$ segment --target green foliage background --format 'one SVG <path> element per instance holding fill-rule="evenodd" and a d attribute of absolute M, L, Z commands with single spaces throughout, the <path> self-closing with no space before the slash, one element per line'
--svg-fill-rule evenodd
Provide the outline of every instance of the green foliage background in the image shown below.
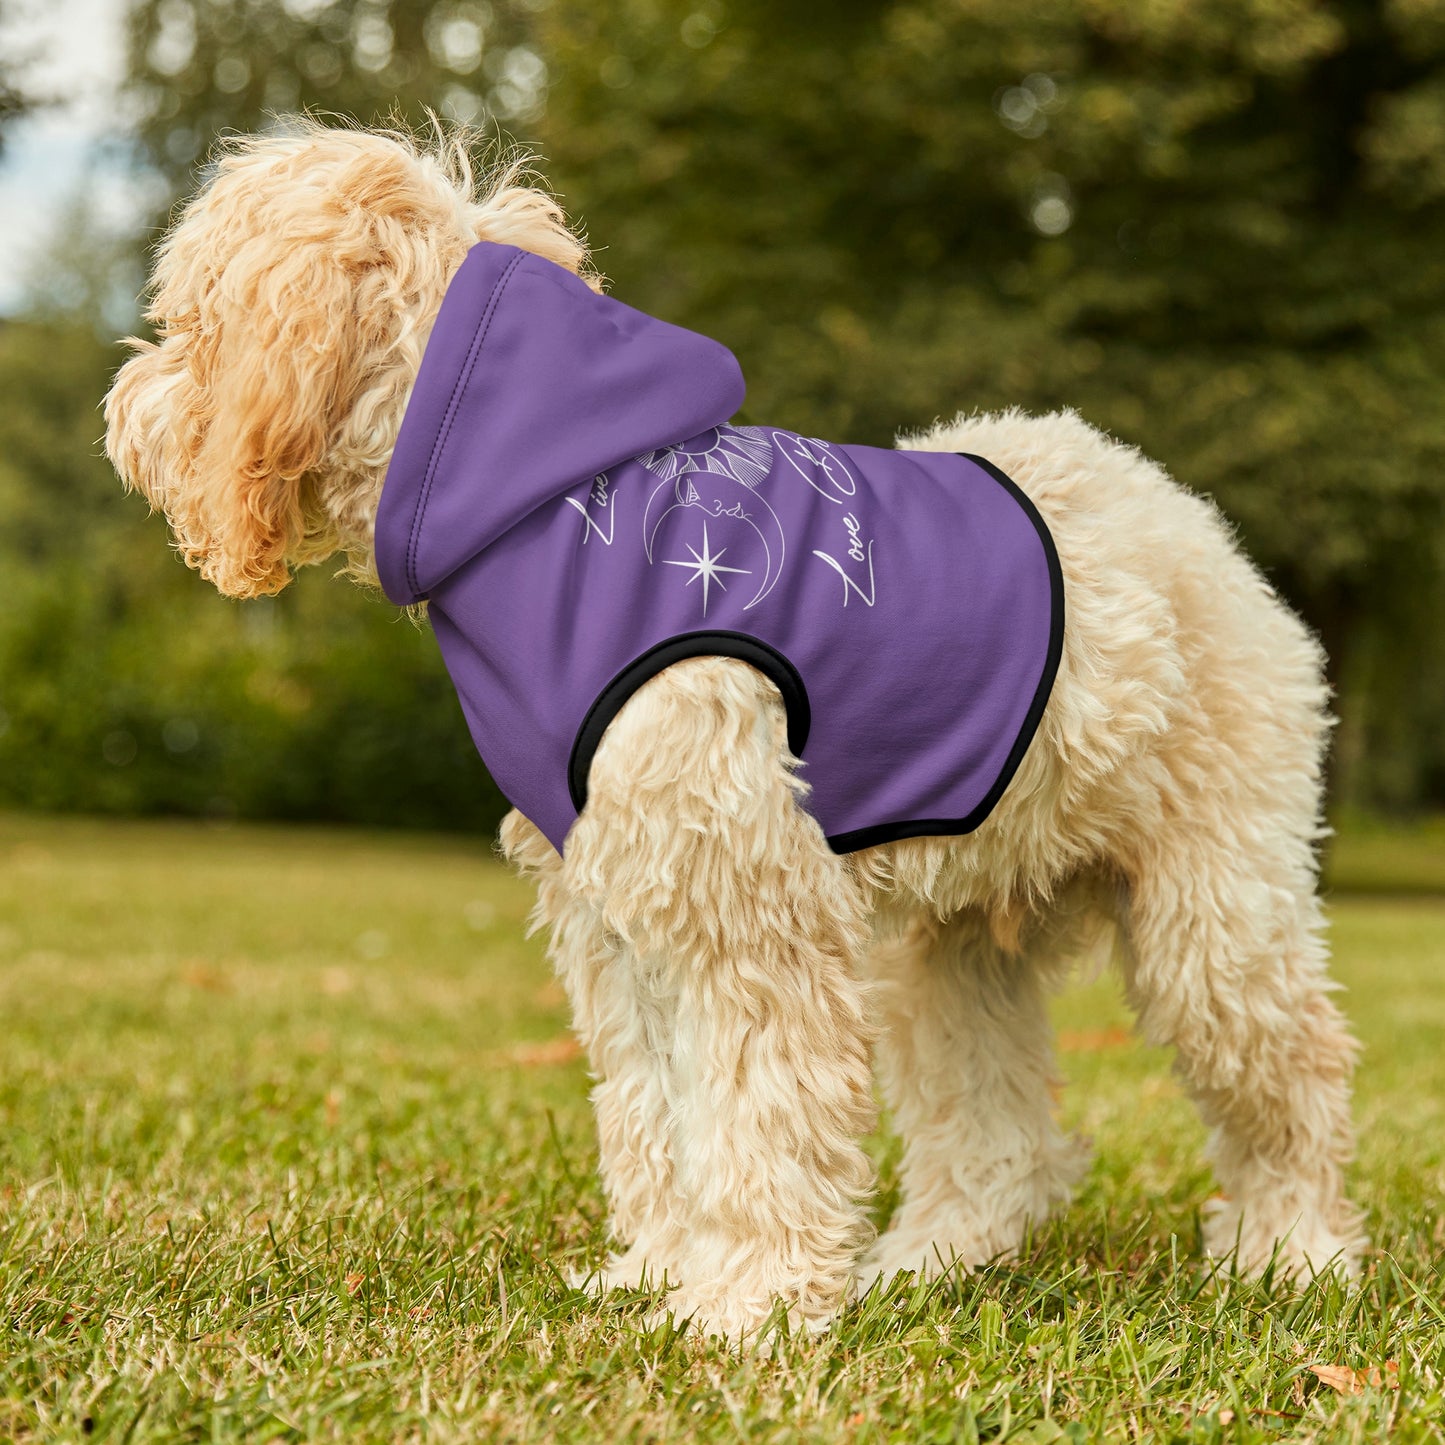
<path fill-rule="evenodd" d="M 427 105 L 538 147 L 548 179 L 589 234 L 615 292 L 634 305 L 717 336 L 737 351 L 750 385 L 746 418 L 873 444 L 964 408 L 1073 406 L 1217 499 L 1275 582 L 1325 638 L 1339 697 L 1335 793 L 1345 803 L 1395 809 L 1445 804 L 1445 658 L 1436 627 L 1445 593 L 1445 4 L 1438 0 L 922 0 L 906 3 L 806 0 L 492 0 L 139 0 L 129 81 L 138 163 L 184 194 L 215 135 L 300 106 L 419 122 Z M 473 758 L 431 640 L 347 588 L 310 576 L 271 604 L 227 605 L 185 574 L 97 457 L 98 400 L 116 360 L 86 317 L 53 306 L 0 330 L 0 562 L 10 579 L 0 633 L 0 800 L 27 805 L 486 824 L 502 804 Z"/>

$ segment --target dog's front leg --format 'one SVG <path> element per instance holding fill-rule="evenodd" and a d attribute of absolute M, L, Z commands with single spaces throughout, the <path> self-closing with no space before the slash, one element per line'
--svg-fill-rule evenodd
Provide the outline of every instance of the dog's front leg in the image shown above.
<path fill-rule="evenodd" d="M 601 1268 L 578 1273 L 578 1282 L 598 1294 L 614 1287 L 637 1287 L 677 1281 L 683 1225 L 673 1180 L 667 1130 L 669 1106 L 666 1079 L 674 1001 L 657 991 L 657 972 L 618 936 L 604 928 L 597 903 L 569 884 L 569 870 L 544 836 L 521 813 L 513 812 L 502 823 L 501 838 L 503 854 L 538 886 L 538 899 L 532 922 L 549 933 L 549 956 L 569 999 L 574 1027 L 596 1081 L 591 1096 L 597 1117 L 600 1173 L 609 1208 L 608 1232 L 619 1248 Z"/>
<path fill-rule="evenodd" d="M 707 658 L 676 665 L 642 688 L 610 726 L 592 766 L 587 807 L 566 842 L 566 873 L 577 896 L 593 901 L 605 929 L 641 966 L 633 1010 L 607 1026 L 628 1031 L 648 1016 L 667 1104 L 666 1139 L 673 1207 L 680 1214 L 667 1310 L 703 1331 L 738 1340 L 758 1332 L 781 1299 L 795 1325 L 821 1329 L 846 1299 L 857 1254 L 871 1234 L 864 1208 L 872 1171 L 859 1142 L 874 1120 L 863 990 L 854 966 L 865 940 L 864 904 L 853 876 L 797 801 L 778 695 L 760 675 L 742 663 Z"/>

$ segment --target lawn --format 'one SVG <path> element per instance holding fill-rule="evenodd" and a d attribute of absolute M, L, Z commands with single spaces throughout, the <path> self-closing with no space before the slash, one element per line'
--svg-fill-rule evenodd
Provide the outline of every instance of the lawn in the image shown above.
<path fill-rule="evenodd" d="M 1339 975 L 1365 1050 L 1357 1083 L 1361 1146 L 1353 1182 L 1376 1241 L 1361 1288 L 1266 1289 L 1217 1280 L 1198 1258 L 1198 1207 L 1213 1186 L 1200 1161 L 1202 1133 L 1159 1053 L 1139 1047 L 1111 982 L 1075 989 L 1059 1001 L 1065 1117 L 1096 1140 L 1097 1162 L 1072 1209 L 1039 1231 L 1018 1265 L 865 1301 L 821 1341 L 784 1343 L 766 1360 L 642 1326 L 643 1296 L 594 1301 L 567 1285 L 568 1269 L 598 1256 L 604 1240 L 584 1071 L 566 1037 L 566 1005 L 523 926 L 530 898 L 479 842 L 314 830 L 129 824 L 0 816 L 0 1440 L 695 1440 L 700 1441 L 1445 1440 L 1445 1211 L 1445 897 L 1380 895 L 1393 875 L 1368 839 L 1341 848 L 1330 904 Z M 1442 871 L 1419 865 L 1407 888 L 1438 887 Z M 893 1153 L 879 1141 L 886 1210 Z"/>

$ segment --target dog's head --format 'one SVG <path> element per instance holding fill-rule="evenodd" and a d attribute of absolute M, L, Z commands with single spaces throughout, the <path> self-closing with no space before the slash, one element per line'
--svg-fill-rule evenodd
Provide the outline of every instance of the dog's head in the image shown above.
<path fill-rule="evenodd" d="M 129 342 L 135 353 L 120 370 L 106 400 L 107 451 L 121 477 L 167 516 L 183 558 L 227 596 L 250 597 L 280 591 L 295 567 L 343 552 L 352 575 L 373 581 L 372 530 L 382 481 L 424 346 L 450 279 L 478 238 L 515 244 L 579 272 L 587 255 L 550 195 L 522 184 L 521 161 L 478 186 L 462 140 L 441 138 L 431 150 L 403 135 L 326 127 L 307 120 L 284 133 L 225 142 L 208 183 L 185 207 L 157 252 L 148 313 L 158 340 Z"/>

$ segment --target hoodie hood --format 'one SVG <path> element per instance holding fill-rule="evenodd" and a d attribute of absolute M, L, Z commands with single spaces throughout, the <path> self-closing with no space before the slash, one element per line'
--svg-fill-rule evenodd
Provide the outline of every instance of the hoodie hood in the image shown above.
<path fill-rule="evenodd" d="M 472 249 L 450 284 L 428 343 L 385 481 L 376 522 L 376 560 L 380 581 L 390 601 L 407 606 L 425 597 L 536 509 L 621 462 L 725 423 L 741 406 L 746 389 L 737 360 L 721 343 L 645 315 L 591 289 L 571 272 L 513 246 L 481 242 Z"/>

